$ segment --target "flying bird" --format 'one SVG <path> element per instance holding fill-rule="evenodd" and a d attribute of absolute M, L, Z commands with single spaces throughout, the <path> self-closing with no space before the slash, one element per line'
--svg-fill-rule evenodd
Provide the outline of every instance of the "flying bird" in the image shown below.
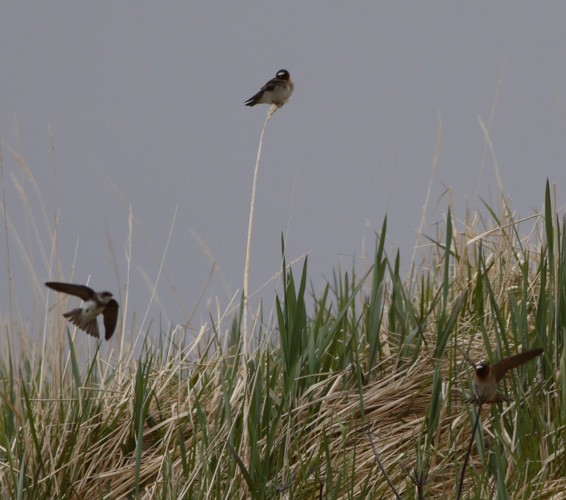
<path fill-rule="evenodd" d="M 112 336 L 115 330 L 117 322 L 119 305 L 117 301 L 113 299 L 113 294 L 107 291 L 96 292 L 87 286 L 69 283 L 53 282 L 45 282 L 46 286 L 56 291 L 79 297 L 83 300 L 82 306 L 63 314 L 70 322 L 93 337 L 99 338 L 99 331 L 97 321 L 97 315 L 102 314 L 104 319 L 105 333 L 105 339 L 109 340 Z"/>
<path fill-rule="evenodd" d="M 470 398 L 468 401 L 475 401 L 479 403 L 491 403 L 504 401 L 505 397 L 497 391 L 497 385 L 503 378 L 508 371 L 521 365 L 538 356 L 543 353 L 543 348 L 538 348 L 533 350 L 525 351 L 516 355 L 505 358 L 493 365 L 483 361 L 475 364 L 463 353 L 467 361 L 474 366 L 473 382 L 475 397 Z"/>
<path fill-rule="evenodd" d="M 245 105 L 251 107 L 257 104 L 263 103 L 280 107 L 288 101 L 294 89 L 294 84 L 288 71 L 284 69 L 277 71 L 275 78 L 270 80 L 252 97 L 245 102 Z"/>

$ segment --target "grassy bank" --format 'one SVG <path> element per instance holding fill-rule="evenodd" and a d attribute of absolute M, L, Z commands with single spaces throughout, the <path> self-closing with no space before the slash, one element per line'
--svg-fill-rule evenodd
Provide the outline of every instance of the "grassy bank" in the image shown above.
<path fill-rule="evenodd" d="M 26 329 L 3 324 L 8 347 L 0 356 L 0 491 L 9 498 L 394 498 L 454 498 L 476 411 L 462 393 L 469 394 L 471 370 L 460 350 L 473 359 L 496 359 L 534 347 L 543 347 L 545 355 L 508 374 L 502 388 L 512 402 L 484 408 L 464 480 L 464 498 L 564 498 L 566 470 L 566 234 L 547 185 L 545 212 L 525 222 L 515 221 L 506 203 L 458 221 L 448 210 L 443 227 L 428 242 L 419 262 L 404 263 L 401 253 L 388 255 L 386 221 L 377 237 L 372 262 L 346 270 L 338 268 L 324 290 L 311 289 L 307 260 L 289 269 L 283 259 L 281 284 L 272 321 L 261 310 L 250 316 L 249 331 L 242 330 L 243 305 L 234 313 L 231 326 L 206 325 L 189 338 L 183 328 L 162 333 L 156 341 L 145 343 L 140 355 L 127 351 L 89 352 L 86 364 L 75 347 L 74 332 L 69 330 L 65 347 L 45 358 L 25 339 Z M 56 336 L 67 328 L 59 310 L 44 314 L 46 336 Z M 122 322 L 116 337 L 139 335 Z M 15 349 L 16 340 L 30 349 Z M 399 270 L 411 268 L 408 278 Z"/>

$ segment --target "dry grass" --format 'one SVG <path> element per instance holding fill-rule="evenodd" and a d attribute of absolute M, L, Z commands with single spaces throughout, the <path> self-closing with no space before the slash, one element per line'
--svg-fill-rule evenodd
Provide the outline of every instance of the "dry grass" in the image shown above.
<path fill-rule="evenodd" d="M 0 364 L 0 491 L 9 498 L 393 498 L 392 486 L 402 498 L 454 498 L 475 413 L 461 395 L 469 390 L 469 368 L 458 350 L 465 349 L 471 357 L 493 359 L 537 345 L 545 348 L 545 355 L 508 375 L 504 389 L 513 402 L 484 409 L 465 477 L 464 494 L 466 498 L 565 498 L 566 485 L 566 380 L 564 336 L 566 329 L 566 236 L 547 187 L 545 213 L 527 222 L 515 221 L 505 202 L 496 210 L 486 207 L 487 217 L 474 212 L 458 223 L 448 211 L 442 231 L 432 237 L 419 265 L 413 262 L 410 278 L 401 278 L 400 256 L 390 259 L 385 249 L 386 223 L 379 234 L 372 263 L 337 273 L 325 289 L 307 294 L 307 259 L 298 280 L 283 258 L 281 288 L 275 300 L 275 319 L 266 321 L 259 312 L 251 321 L 256 330 L 241 329 L 244 304 L 233 314 L 191 336 L 180 326 L 137 351 L 121 342 L 118 350 L 82 352 L 71 330 L 59 345 L 54 340 L 68 327 L 61 317 L 61 301 L 34 323 L 25 323 L 15 311 L 2 317 L 2 328 L 6 333 Z M 115 338 L 139 336 L 123 321 Z M 10 235 L 14 233 L 4 210 L 4 225 Z M 32 340 L 43 330 L 41 346 Z M 52 230 L 50 245 L 55 248 L 56 230 Z M 520 230 L 529 222 L 527 236 Z"/>

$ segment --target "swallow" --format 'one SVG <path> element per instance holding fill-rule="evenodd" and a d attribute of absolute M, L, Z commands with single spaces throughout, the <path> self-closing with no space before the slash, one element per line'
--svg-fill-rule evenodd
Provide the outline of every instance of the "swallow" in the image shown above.
<path fill-rule="evenodd" d="M 275 78 L 270 80 L 261 88 L 259 92 L 245 102 L 245 105 L 251 107 L 257 104 L 263 103 L 280 107 L 288 101 L 294 89 L 294 84 L 288 71 L 284 69 L 277 71 Z"/>
<path fill-rule="evenodd" d="M 46 286 L 56 291 L 79 297 L 83 300 L 82 306 L 63 314 L 70 322 L 93 337 L 99 338 L 99 331 L 97 321 L 97 315 L 102 314 L 104 319 L 105 333 L 105 339 L 109 340 L 112 336 L 115 330 L 117 322 L 119 305 L 117 301 L 113 299 L 113 294 L 107 291 L 97 292 L 84 285 L 56 282 L 45 282 Z"/>
<path fill-rule="evenodd" d="M 468 402 L 474 401 L 478 403 L 487 403 L 502 402 L 507 398 L 497 391 L 497 385 L 503 378 L 508 371 L 525 363 L 544 352 L 542 348 L 532 350 L 525 351 L 516 355 L 505 358 L 493 365 L 483 361 L 475 364 L 463 353 L 467 361 L 474 366 L 473 383 L 475 396 L 468 399 Z"/>

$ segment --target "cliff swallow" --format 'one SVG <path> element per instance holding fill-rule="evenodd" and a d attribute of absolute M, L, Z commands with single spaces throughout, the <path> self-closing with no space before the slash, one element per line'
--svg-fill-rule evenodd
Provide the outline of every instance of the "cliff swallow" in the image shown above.
<path fill-rule="evenodd" d="M 259 92 L 245 102 L 245 106 L 252 106 L 263 103 L 273 105 L 280 107 L 288 101 L 294 89 L 294 84 L 290 77 L 289 71 L 282 69 L 276 73 L 275 78 L 271 79 L 263 86 Z"/>
<path fill-rule="evenodd" d="M 83 305 L 62 315 L 71 322 L 89 335 L 99 338 L 99 331 L 97 321 L 97 316 L 102 313 L 103 314 L 105 330 L 105 339 L 109 340 L 112 336 L 115 330 L 117 322 L 119 305 L 111 293 L 107 291 L 97 292 L 84 285 L 56 282 L 45 282 L 46 286 L 56 291 L 76 296 L 83 300 Z"/>
<path fill-rule="evenodd" d="M 506 398 L 497 391 L 497 384 L 505 377 L 506 372 L 523 364 L 537 356 L 543 353 L 543 349 L 539 348 L 532 350 L 523 352 L 519 354 L 505 358 L 497 363 L 492 365 L 484 361 L 475 364 L 466 356 L 467 361 L 471 363 L 474 367 L 473 382 L 475 396 L 469 399 L 469 402 L 474 401 L 480 403 L 491 403 L 504 401 Z"/>

